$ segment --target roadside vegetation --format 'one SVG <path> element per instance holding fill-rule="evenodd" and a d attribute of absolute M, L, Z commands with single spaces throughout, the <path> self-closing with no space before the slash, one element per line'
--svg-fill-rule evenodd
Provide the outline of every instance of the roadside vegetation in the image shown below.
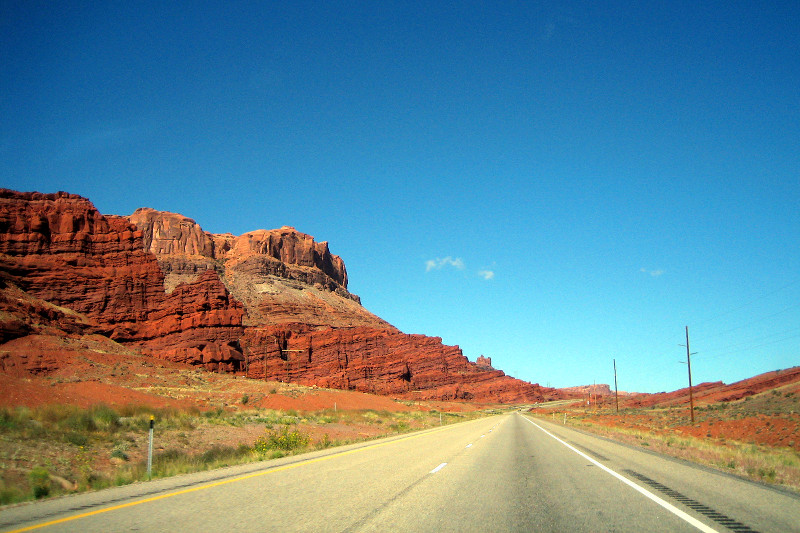
<path fill-rule="evenodd" d="M 370 410 L 349 411 L 328 409 L 312 412 L 282 411 L 256 408 L 244 410 L 248 402 L 243 397 L 242 410 L 230 411 L 221 408 L 206 412 L 134 405 L 117 408 L 99 404 L 88 409 L 65 405 L 49 405 L 36 408 L 0 408 L 0 505 L 147 480 L 146 468 L 150 417 L 155 416 L 154 449 L 151 477 L 162 477 L 281 457 L 465 420 L 482 416 L 480 412 L 456 413 L 416 410 L 395 412 Z"/>
<path fill-rule="evenodd" d="M 538 408 L 533 410 L 533 414 L 630 444 L 668 455 L 702 464 L 762 482 L 781 485 L 800 492 L 800 397 L 793 391 L 772 390 L 735 401 L 708 404 L 695 407 L 695 424 L 691 423 L 688 405 L 645 408 L 623 408 L 617 413 L 612 399 L 597 406 L 587 406 L 575 403 L 568 407 L 561 405 L 550 409 Z"/>

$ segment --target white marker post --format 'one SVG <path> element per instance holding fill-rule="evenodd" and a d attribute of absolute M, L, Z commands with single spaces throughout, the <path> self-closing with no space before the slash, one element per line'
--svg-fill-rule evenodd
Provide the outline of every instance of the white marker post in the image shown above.
<path fill-rule="evenodd" d="M 154 415 L 151 415 L 150 419 L 149 428 L 149 446 L 148 450 L 147 471 L 148 480 L 151 479 L 152 461 L 153 444 L 154 422 Z"/>

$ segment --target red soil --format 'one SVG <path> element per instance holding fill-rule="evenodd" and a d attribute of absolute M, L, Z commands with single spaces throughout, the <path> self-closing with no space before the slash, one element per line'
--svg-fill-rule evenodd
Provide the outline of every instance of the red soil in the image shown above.
<path fill-rule="evenodd" d="M 748 442 L 775 447 L 790 447 L 800 452 L 800 415 L 790 415 L 786 418 L 762 415 L 742 419 L 706 421 L 699 423 L 694 426 L 682 426 L 675 429 L 681 433 L 691 435 L 695 437 L 733 440 L 741 442 Z"/>
<path fill-rule="evenodd" d="M 74 405 L 85 408 L 98 404 L 117 406 L 133 404 L 150 406 L 158 408 L 165 407 L 189 407 L 191 403 L 171 399 L 114 385 L 99 382 L 59 383 L 44 380 L 36 377 L 18 378 L 0 374 L 0 388 L 3 392 L 0 396 L 0 406 L 18 406 L 35 407 L 43 405 L 56 404 Z"/>

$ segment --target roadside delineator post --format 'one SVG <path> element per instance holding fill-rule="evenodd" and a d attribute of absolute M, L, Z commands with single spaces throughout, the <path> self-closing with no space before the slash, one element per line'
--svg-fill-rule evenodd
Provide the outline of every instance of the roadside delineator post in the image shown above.
<path fill-rule="evenodd" d="M 151 415 L 149 425 L 149 445 L 148 449 L 147 472 L 148 480 L 151 479 L 152 463 L 153 442 L 154 424 L 154 415 Z"/>

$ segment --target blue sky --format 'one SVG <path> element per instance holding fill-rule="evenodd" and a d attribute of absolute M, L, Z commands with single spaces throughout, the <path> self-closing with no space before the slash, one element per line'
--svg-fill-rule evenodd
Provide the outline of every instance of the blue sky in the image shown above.
<path fill-rule="evenodd" d="M 613 382 L 612 359 L 616 359 L 621 390 L 654 392 L 686 386 L 684 325 L 690 328 L 694 381 L 736 381 L 762 372 L 800 364 L 800 4 L 796 2 L 127 2 L 0 2 L 0 185 L 18 190 L 67 191 L 89 197 L 103 214 L 128 214 L 143 206 L 186 214 L 214 234 L 290 225 L 325 242 L 347 263 L 351 289 L 369 309 L 406 332 L 439 336 L 474 360 L 482 353 L 512 376 L 554 387 Z"/>

